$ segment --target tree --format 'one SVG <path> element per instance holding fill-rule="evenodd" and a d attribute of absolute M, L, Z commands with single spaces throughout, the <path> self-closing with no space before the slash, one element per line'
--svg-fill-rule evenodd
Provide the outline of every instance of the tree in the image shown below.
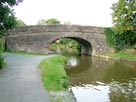
<path fill-rule="evenodd" d="M 11 6 L 18 5 L 20 1 L 21 2 L 24 0 L 0 0 L 0 5 L 4 5 L 5 4 L 9 6 Z"/>
<path fill-rule="evenodd" d="M 44 19 L 40 19 L 37 24 L 40 25 L 47 25 L 56 24 L 60 24 L 60 21 L 54 18 L 51 18 L 46 20 Z"/>
<path fill-rule="evenodd" d="M 17 27 L 25 26 L 26 25 L 22 20 L 18 19 L 17 18 L 16 23 L 17 23 L 16 26 Z"/>
<path fill-rule="evenodd" d="M 136 30 L 136 0 L 119 0 L 118 2 L 113 4 L 112 9 L 113 11 L 112 16 L 114 27 L 113 29 L 118 33 L 123 33 L 127 31 L 130 31 L 135 32 Z"/>
<path fill-rule="evenodd" d="M 40 19 L 37 24 L 40 25 L 46 25 L 46 20 L 44 19 Z"/>
<path fill-rule="evenodd" d="M 16 25 L 16 17 L 14 15 L 13 8 L 11 8 L 15 5 L 19 5 L 17 4 L 23 0 L 0 0 L 0 35 L 4 35 L 7 30 L 10 29 L 14 28 Z"/>
<path fill-rule="evenodd" d="M 49 18 L 51 19 L 46 20 L 46 24 L 48 25 L 53 24 L 60 24 L 60 21 L 54 18 Z"/>
<path fill-rule="evenodd" d="M 19 5 L 17 4 L 23 0 L 0 0 L 0 36 L 3 35 L 5 35 L 8 29 L 12 29 L 12 28 L 16 27 L 16 16 L 15 18 L 14 13 L 12 7 L 12 6 L 17 5 Z M 1 48 L 0 51 L 0 68 L 2 68 L 4 64 L 4 59 L 1 53 Z"/>
<path fill-rule="evenodd" d="M 122 50 L 123 49 L 130 48 L 131 47 L 135 48 L 136 38 L 136 34 L 133 33 L 135 32 L 128 31 L 121 34 L 116 33 L 113 29 L 109 28 L 105 28 L 105 32 L 106 40 L 107 45 L 114 48 L 115 52 L 118 52 Z"/>
<path fill-rule="evenodd" d="M 111 46 L 115 49 L 116 52 L 121 51 L 123 49 L 129 48 L 135 45 L 136 43 L 136 0 L 119 0 L 118 2 L 113 4 L 112 9 L 113 10 L 112 17 L 113 23 L 114 25 L 111 30 L 110 28 L 105 29 L 106 39 L 107 44 Z"/>

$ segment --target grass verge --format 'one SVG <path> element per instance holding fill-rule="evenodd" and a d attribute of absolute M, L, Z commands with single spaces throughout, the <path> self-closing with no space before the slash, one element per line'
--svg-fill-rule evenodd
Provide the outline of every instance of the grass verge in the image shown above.
<path fill-rule="evenodd" d="M 75 100 L 73 96 L 68 90 L 68 76 L 66 74 L 64 67 L 64 62 L 66 58 L 67 57 L 65 57 L 61 55 L 57 55 L 59 56 L 51 57 L 42 61 L 39 65 L 41 73 L 43 84 L 46 89 L 47 90 L 48 90 L 49 95 L 51 99 L 51 102 L 75 102 Z"/>
<path fill-rule="evenodd" d="M 55 91 L 66 90 L 68 86 L 68 76 L 66 74 L 65 70 L 63 66 L 64 65 L 65 57 L 61 55 L 57 55 L 59 56 L 51 57 L 42 61 L 39 66 L 40 68 L 42 78 L 43 84 L 48 91 Z"/>
<path fill-rule="evenodd" d="M 4 59 L 0 51 L 0 69 L 4 67 L 5 64 Z"/>
<path fill-rule="evenodd" d="M 120 59 L 131 60 L 135 60 L 136 62 L 136 54 L 128 52 L 121 52 L 117 53 L 108 53 L 103 55 L 106 56 L 113 58 Z"/>

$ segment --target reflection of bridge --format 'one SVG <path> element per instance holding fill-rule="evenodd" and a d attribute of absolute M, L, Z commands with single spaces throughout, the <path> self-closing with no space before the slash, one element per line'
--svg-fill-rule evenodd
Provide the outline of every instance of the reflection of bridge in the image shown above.
<path fill-rule="evenodd" d="M 43 53 L 48 53 L 49 51 L 49 46 L 53 41 L 64 37 L 73 39 L 77 41 L 81 44 L 81 53 L 90 55 L 94 55 L 103 53 L 108 51 L 107 47 L 105 43 L 105 39 L 104 32 L 102 27 L 83 26 L 75 25 L 36 25 L 34 26 L 28 26 L 22 27 L 9 31 L 9 35 L 6 39 L 6 45 L 8 49 L 24 51 L 30 52 Z"/>

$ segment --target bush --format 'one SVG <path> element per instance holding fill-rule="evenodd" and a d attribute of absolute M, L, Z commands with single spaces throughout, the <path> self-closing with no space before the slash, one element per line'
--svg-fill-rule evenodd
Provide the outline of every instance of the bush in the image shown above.
<path fill-rule="evenodd" d="M 4 45 L 3 47 L 4 43 L 4 41 L 1 37 L 0 39 L 0 70 L 4 65 L 4 59 L 1 52 L 2 51 L 4 50 Z"/>
<path fill-rule="evenodd" d="M 136 42 L 136 34 L 133 33 L 135 32 L 129 31 L 125 32 L 121 34 L 116 33 L 110 28 L 105 28 L 105 32 L 106 40 L 107 45 L 114 48 L 115 52 L 118 52 L 122 50 L 123 49 L 129 48 L 133 46 L 134 46 L 134 45 Z"/>
<path fill-rule="evenodd" d="M 4 41 L 1 37 L 0 39 L 0 50 L 3 51 L 4 49 Z"/>
<path fill-rule="evenodd" d="M 62 52 L 60 53 L 69 54 L 79 54 L 81 50 L 81 48 L 80 44 L 76 41 L 72 39 L 68 38 L 63 38 L 58 41 L 60 42 L 54 41 L 50 46 L 50 50 L 55 51 L 57 51 L 58 49 Z"/>
<path fill-rule="evenodd" d="M 4 65 L 4 59 L 0 51 L 0 70 Z"/>

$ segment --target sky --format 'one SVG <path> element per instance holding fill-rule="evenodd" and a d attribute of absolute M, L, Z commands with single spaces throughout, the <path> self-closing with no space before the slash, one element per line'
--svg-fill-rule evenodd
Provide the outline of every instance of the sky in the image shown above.
<path fill-rule="evenodd" d="M 29 25 L 33 25 L 37 24 L 38 20 L 43 19 L 48 20 L 46 19 L 54 18 L 58 19 L 62 24 L 65 22 L 70 21 L 72 25 L 73 24 L 80 25 L 99 26 L 104 27 L 108 27 L 112 26 L 112 19 L 111 15 L 112 11 L 111 8 L 112 4 L 118 1 L 119 0 L 25 0 L 17 6 L 14 7 L 15 11 L 15 16 L 25 22 L 25 24 Z"/>

